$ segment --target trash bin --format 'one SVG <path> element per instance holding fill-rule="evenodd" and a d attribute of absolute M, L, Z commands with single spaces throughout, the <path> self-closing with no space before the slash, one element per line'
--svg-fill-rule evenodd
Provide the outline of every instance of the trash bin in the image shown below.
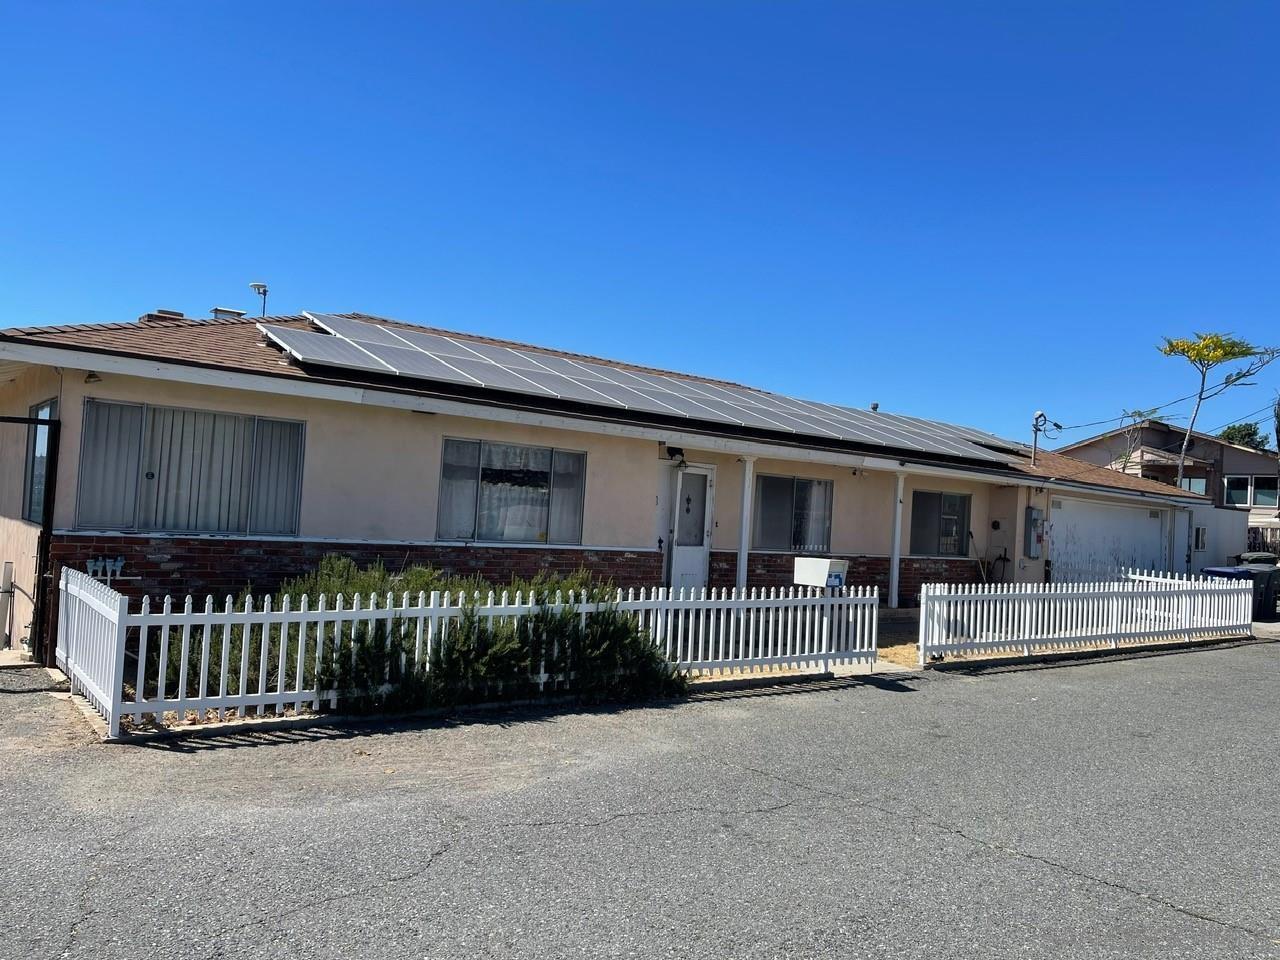
<path fill-rule="evenodd" d="M 1202 573 L 1209 576 L 1253 581 L 1253 599 L 1252 620 L 1257 621 L 1271 621 L 1276 619 L 1277 590 L 1280 589 L 1280 568 L 1269 564 L 1244 564 L 1233 567 L 1207 567 L 1202 569 Z"/>
<path fill-rule="evenodd" d="M 1244 565 L 1259 564 L 1276 566 L 1278 562 L 1277 554 L 1270 552 L 1256 551 L 1242 553 L 1236 557 L 1237 563 Z"/>

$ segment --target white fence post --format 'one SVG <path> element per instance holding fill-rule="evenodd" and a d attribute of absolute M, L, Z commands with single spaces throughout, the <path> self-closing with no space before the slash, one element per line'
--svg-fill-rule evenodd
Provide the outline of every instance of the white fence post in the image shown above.
<path fill-rule="evenodd" d="M 113 666 L 110 677 L 110 713 L 107 719 L 110 737 L 114 739 L 119 737 L 120 722 L 123 705 L 123 688 L 128 620 L 128 597 L 119 594 L 116 603 L 114 634 Z"/>
<path fill-rule="evenodd" d="M 1125 579 L 1104 583 L 992 584 L 977 588 L 927 584 L 922 588 L 919 633 L 919 663 L 924 664 L 930 656 L 954 653 L 992 653 L 1014 649 L 1027 656 L 1037 651 L 1147 643 L 1159 641 L 1233 637 L 1249 634 L 1248 613 L 1252 587 L 1250 582 L 1167 576 L 1129 571 L 1121 575 Z"/>

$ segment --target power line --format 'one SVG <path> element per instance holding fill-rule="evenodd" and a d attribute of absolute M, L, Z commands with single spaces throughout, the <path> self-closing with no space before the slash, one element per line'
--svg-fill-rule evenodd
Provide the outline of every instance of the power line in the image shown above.
<path fill-rule="evenodd" d="M 1121 422 L 1129 418 L 1130 414 L 1122 414 L 1121 416 L 1087 423 L 1062 427 L 1061 432 Z M 1140 412 L 1149 413 L 1154 413 L 1174 405 L 1196 398 L 1198 393 L 1188 395 Z M 1223 381 L 1210 387 L 1206 387 L 1206 392 L 1216 389 L 1227 383 L 1230 377 Z"/>
<path fill-rule="evenodd" d="M 1222 424 L 1211 431 L 1215 433 L 1219 432 L 1227 427 L 1248 421 L 1253 417 L 1266 412 L 1271 411 L 1274 407 L 1274 402 L 1232 421 Z"/>

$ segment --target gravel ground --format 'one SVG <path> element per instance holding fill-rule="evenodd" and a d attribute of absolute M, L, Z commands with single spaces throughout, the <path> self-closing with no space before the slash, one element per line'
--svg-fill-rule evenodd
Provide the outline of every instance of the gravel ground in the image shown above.
<path fill-rule="evenodd" d="M 696 702 L 564 715 L 510 712 L 467 723 L 400 723 L 140 745 L 94 744 L 72 706 L 46 691 L 43 671 L 0 671 L 0 803 L 10 813 L 0 850 L 0 958 L 313 958 L 557 957 L 1230 958 L 1280 957 L 1280 737 L 1280 644 L 1257 643 L 1051 667 L 882 676 L 760 693 L 708 695 Z"/>

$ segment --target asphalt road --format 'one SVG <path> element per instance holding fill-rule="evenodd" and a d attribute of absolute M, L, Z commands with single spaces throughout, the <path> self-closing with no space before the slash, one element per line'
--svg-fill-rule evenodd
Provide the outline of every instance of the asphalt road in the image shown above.
<path fill-rule="evenodd" d="M 0 957 L 185 958 L 685 957 L 1156 958 L 1280 957 L 1280 644 L 1256 644 L 1113 661 L 966 675 L 938 673 L 662 706 L 558 716 L 511 712 L 473 723 L 376 726 L 143 746 L 93 744 L 72 707 L 44 692 L 14 692 L 44 682 L 36 672 L 0 672 Z"/>

